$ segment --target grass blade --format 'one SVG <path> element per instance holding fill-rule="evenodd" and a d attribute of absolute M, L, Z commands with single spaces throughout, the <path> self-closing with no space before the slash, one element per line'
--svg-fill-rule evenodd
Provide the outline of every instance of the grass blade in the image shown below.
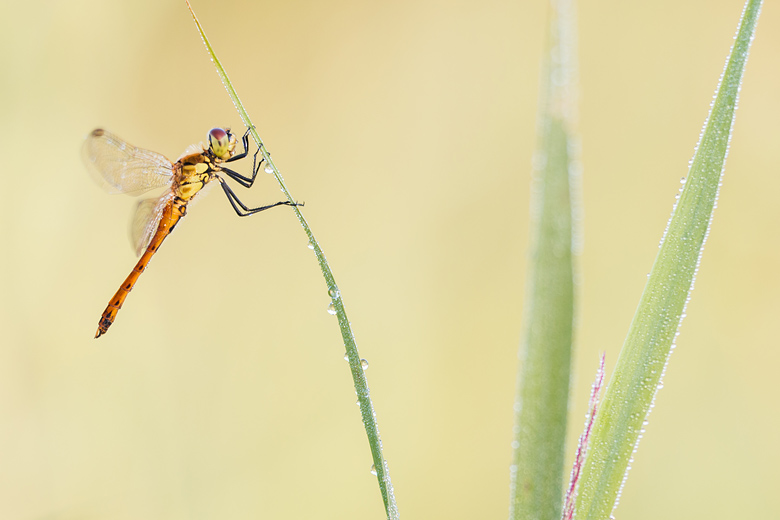
<path fill-rule="evenodd" d="M 510 519 L 559 520 L 562 506 L 565 443 L 569 390 L 574 311 L 572 187 L 577 187 L 573 139 L 575 99 L 574 34 L 574 9 L 572 0 L 552 0 L 550 4 L 551 19 L 547 55 L 544 61 L 538 127 L 539 142 L 535 158 L 532 221 L 534 240 L 525 306 L 525 316 L 519 356 L 521 360 L 515 404 L 515 425 L 513 439 L 513 459 L 510 476 Z"/>
<path fill-rule="evenodd" d="M 574 510 L 574 506 L 576 499 L 577 486 L 585 455 L 590 440 L 590 436 L 595 418 L 598 411 L 600 402 L 600 392 L 603 384 L 605 360 L 605 355 L 602 353 L 599 366 L 595 380 L 591 387 L 591 393 L 589 401 L 589 409 L 586 418 L 585 427 L 579 439 L 569 483 L 564 503 L 562 520 L 573 520 Z"/>
<path fill-rule="evenodd" d="M 734 43 L 690 167 L 687 179 L 677 201 L 612 377 L 606 390 L 600 411 L 596 417 L 580 482 L 574 517 L 583 520 L 608 520 L 617 503 L 621 489 L 665 369 L 693 284 L 715 206 L 730 139 L 740 87 L 749 50 L 762 4 L 761 0 L 747 0 Z"/>
<path fill-rule="evenodd" d="M 337 317 L 347 355 L 355 388 L 360 405 L 361 416 L 367 435 L 373 459 L 373 467 L 376 473 L 388 520 L 398 519 L 399 515 L 388 470 L 387 463 L 382 454 L 380 436 L 365 374 L 363 369 L 353 333 L 344 308 L 342 297 L 325 256 L 321 248 L 299 208 L 296 205 L 293 209 L 309 240 L 309 247 L 314 251 L 327 286 L 328 293 L 332 301 L 331 308 Z M 271 168 L 273 174 L 289 201 L 294 202 L 293 198 L 258 134 L 210 43 L 189 2 L 186 2 L 217 72 L 244 124 L 250 131 L 261 152 L 267 168 Z"/>

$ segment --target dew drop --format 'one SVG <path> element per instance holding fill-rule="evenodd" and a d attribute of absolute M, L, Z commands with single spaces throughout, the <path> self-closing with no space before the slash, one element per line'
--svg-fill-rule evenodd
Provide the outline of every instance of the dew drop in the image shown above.
<path fill-rule="evenodd" d="M 336 298 L 340 296 L 340 291 L 335 287 L 331 287 L 328 292 L 329 296 L 332 298 Z"/>
<path fill-rule="evenodd" d="M 265 173 L 270 174 L 272 174 L 274 171 L 273 167 L 269 164 L 266 164 L 265 168 L 264 169 Z"/>
<path fill-rule="evenodd" d="M 365 359 L 363 357 L 360 361 L 361 368 L 364 370 L 366 370 L 369 366 L 369 362 Z"/>
<path fill-rule="evenodd" d="M 347 353 L 345 353 L 343 357 L 343 358 L 345 361 L 349 361 L 349 358 Z"/>
<path fill-rule="evenodd" d="M 327 308 L 327 312 L 332 315 L 335 315 L 337 312 L 334 304 L 332 302 Z"/>
<path fill-rule="evenodd" d="M 372 464 L 371 467 L 370 471 L 372 475 L 376 476 L 377 474 L 377 472 L 375 464 Z"/>
<path fill-rule="evenodd" d="M 313 241 L 310 240 L 307 245 L 308 248 L 312 250 L 314 249 L 314 245 Z"/>

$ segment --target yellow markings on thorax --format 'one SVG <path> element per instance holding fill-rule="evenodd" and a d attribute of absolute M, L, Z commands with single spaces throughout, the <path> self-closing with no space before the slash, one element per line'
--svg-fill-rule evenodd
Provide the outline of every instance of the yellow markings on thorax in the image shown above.
<path fill-rule="evenodd" d="M 185 201 L 189 201 L 197 192 L 204 188 L 207 183 L 213 178 L 213 169 L 212 165 L 208 159 L 199 154 L 194 157 L 190 156 L 182 160 L 181 168 L 178 181 L 174 183 L 174 190 L 177 197 Z"/>

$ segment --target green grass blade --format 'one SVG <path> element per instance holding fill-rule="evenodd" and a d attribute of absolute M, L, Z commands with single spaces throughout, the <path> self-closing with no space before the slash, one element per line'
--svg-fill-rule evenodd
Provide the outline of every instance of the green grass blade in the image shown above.
<path fill-rule="evenodd" d="M 331 308 L 337 317 L 348 359 L 355 388 L 359 401 L 362 421 L 364 425 L 372 454 L 373 462 L 388 520 L 396 520 L 399 515 L 388 470 L 388 465 L 382 454 L 380 436 L 365 374 L 360 359 L 354 336 L 344 308 L 342 297 L 325 256 L 307 222 L 298 207 L 292 207 L 309 240 L 309 247 L 314 251 L 327 286 L 328 293 L 332 301 Z M 251 134 L 259 147 L 267 168 L 271 168 L 273 174 L 289 201 L 294 202 L 293 198 L 258 134 L 210 43 L 189 2 L 186 1 L 207 50 L 220 78 L 235 106 L 245 126 L 251 130 Z"/>
<path fill-rule="evenodd" d="M 534 239 L 526 298 L 515 409 L 515 426 L 513 438 L 513 459 L 510 476 L 510 519 L 558 520 L 561 514 L 563 486 L 565 443 L 569 390 L 574 311 L 573 225 L 572 210 L 572 186 L 577 186 L 574 164 L 573 116 L 575 107 L 574 32 L 574 9 L 572 0 L 552 0 L 551 19 L 547 55 L 544 61 L 538 127 L 539 141 L 535 158 L 532 221 Z"/>
<path fill-rule="evenodd" d="M 637 309 L 595 422 L 579 486 L 574 518 L 582 520 L 605 520 L 609 518 L 616 504 L 647 416 L 652 406 L 688 300 L 710 224 L 717 197 L 728 148 L 743 73 L 762 3 L 758 0 L 749 0 L 746 4 L 734 44 L 688 173 L 687 179 L 675 207 Z"/>

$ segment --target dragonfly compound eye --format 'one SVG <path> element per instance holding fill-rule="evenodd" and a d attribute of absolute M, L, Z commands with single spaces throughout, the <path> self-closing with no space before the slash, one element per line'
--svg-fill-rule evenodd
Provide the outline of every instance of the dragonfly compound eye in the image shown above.
<path fill-rule="evenodd" d="M 230 152 L 230 140 L 229 133 L 225 130 L 221 128 L 214 128 L 209 131 L 208 137 L 209 145 L 212 152 L 219 158 L 226 159 Z"/>

